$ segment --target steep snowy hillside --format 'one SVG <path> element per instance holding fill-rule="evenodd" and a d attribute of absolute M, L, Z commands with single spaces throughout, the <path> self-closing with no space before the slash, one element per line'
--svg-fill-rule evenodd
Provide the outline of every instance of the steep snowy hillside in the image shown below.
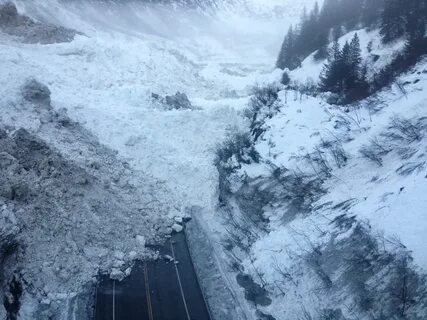
<path fill-rule="evenodd" d="M 393 86 L 355 104 L 344 106 L 333 106 L 325 102 L 328 95 L 308 95 L 301 89 L 319 78 L 324 61 L 315 62 L 312 53 L 300 67 L 290 72 L 291 83 L 286 88 L 278 83 L 257 90 L 250 102 L 247 117 L 250 122 L 248 129 L 231 137 L 217 153 L 217 164 L 220 175 L 221 209 L 225 231 L 218 231 L 224 244 L 223 255 L 233 267 L 226 268 L 238 291 L 252 302 L 249 306 L 260 315 L 268 314 L 277 319 L 425 319 L 427 312 L 426 284 L 427 254 L 425 247 L 427 240 L 426 163 L 427 139 L 427 63 L 425 59 L 396 80 Z M 380 44 L 378 31 L 357 30 L 361 40 L 363 60 L 369 62 L 369 70 L 378 70 L 402 50 L 404 43 L 400 41 L 390 45 Z M 342 43 L 354 37 L 355 31 L 343 36 L 338 42 Z"/>

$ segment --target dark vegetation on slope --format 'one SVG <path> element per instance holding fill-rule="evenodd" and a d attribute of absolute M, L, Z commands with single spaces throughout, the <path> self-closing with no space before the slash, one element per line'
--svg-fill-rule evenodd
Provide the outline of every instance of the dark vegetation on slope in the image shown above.
<path fill-rule="evenodd" d="M 314 8 L 309 14 L 305 11 L 299 25 L 290 28 L 285 38 L 276 64 L 278 68 L 291 70 L 297 68 L 308 55 L 315 51 L 315 59 L 329 58 L 322 73 L 318 90 L 322 92 L 331 92 L 337 95 L 333 102 L 339 104 L 347 104 L 364 98 L 393 83 L 397 76 L 414 66 L 427 51 L 426 25 L 427 21 L 427 0 L 326 0 L 322 8 L 316 4 Z M 360 44 L 357 38 L 346 44 L 341 49 L 337 41 L 346 32 L 359 28 L 375 29 L 379 27 L 382 42 L 386 44 L 401 39 L 405 39 L 406 43 L 404 50 L 399 54 L 385 67 L 374 75 L 370 81 L 366 78 L 367 67 L 360 55 Z M 329 42 L 334 42 L 332 49 L 328 49 Z"/>

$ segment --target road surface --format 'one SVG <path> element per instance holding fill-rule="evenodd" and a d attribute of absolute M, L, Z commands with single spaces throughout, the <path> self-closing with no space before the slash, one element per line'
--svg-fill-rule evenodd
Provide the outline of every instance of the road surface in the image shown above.
<path fill-rule="evenodd" d="M 211 320 L 196 277 L 184 233 L 180 233 L 174 235 L 161 250 L 162 254 L 174 257 L 178 264 L 162 259 L 157 261 L 143 262 L 136 264 L 130 276 L 119 283 L 104 276 L 100 281 L 97 291 L 95 313 L 95 320 Z"/>

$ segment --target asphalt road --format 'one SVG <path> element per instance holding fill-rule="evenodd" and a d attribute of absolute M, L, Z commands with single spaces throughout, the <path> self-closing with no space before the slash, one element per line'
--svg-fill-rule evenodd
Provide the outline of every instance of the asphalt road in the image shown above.
<path fill-rule="evenodd" d="M 103 276 L 98 285 L 94 320 L 211 320 L 198 282 L 187 246 L 184 233 L 174 235 L 161 249 L 161 253 L 174 256 L 178 264 L 162 259 L 157 261 L 141 262 L 134 267 L 130 276 L 120 282 L 112 280 Z"/>

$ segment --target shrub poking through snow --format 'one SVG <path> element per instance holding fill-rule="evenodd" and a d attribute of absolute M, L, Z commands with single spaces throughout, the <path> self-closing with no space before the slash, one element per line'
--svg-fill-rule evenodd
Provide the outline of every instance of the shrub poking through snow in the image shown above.
<path fill-rule="evenodd" d="M 281 80 L 281 84 L 285 85 L 285 86 L 289 85 L 291 80 L 289 75 L 287 71 L 285 71 L 282 76 Z"/>
<path fill-rule="evenodd" d="M 404 141 L 408 143 L 412 143 L 413 142 L 422 140 L 424 133 L 425 127 L 424 123 L 426 119 L 425 118 L 421 118 L 417 120 L 411 119 L 407 119 L 396 116 L 394 116 L 389 127 L 388 126 L 389 132 L 385 134 L 391 139 L 395 140 Z"/>
<path fill-rule="evenodd" d="M 252 90 L 253 95 L 249 103 L 249 106 L 244 115 L 250 120 L 250 129 L 255 141 L 256 142 L 265 130 L 263 126 L 267 118 L 271 118 L 278 112 L 279 106 L 278 101 L 280 88 L 276 84 L 271 84 L 264 87 L 255 86 Z"/>
<path fill-rule="evenodd" d="M 426 311 L 427 305 L 426 276 L 416 271 L 410 254 L 397 239 L 386 239 L 379 235 L 371 235 L 370 226 L 363 223 L 357 223 L 353 228 L 349 238 L 340 239 L 336 236 L 323 247 L 317 248 L 308 257 L 312 262 L 312 266 L 321 279 L 329 279 L 330 288 L 339 291 L 343 290 L 342 283 L 346 283 L 354 296 L 352 297 L 354 306 L 361 314 L 365 314 L 370 319 L 423 319 L 416 314 L 422 314 Z"/>
<path fill-rule="evenodd" d="M 226 194 L 230 194 L 230 176 L 239 169 L 240 169 L 242 164 L 258 163 L 261 157 L 254 147 L 254 143 L 252 137 L 247 133 L 235 133 L 230 137 L 217 149 L 214 163 L 219 173 L 219 181 L 220 201 Z"/>
<path fill-rule="evenodd" d="M 375 139 L 371 139 L 370 143 L 371 144 L 362 146 L 360 150 L 359 151 L 363 157 L 375 163 L 380 166 L 384 165 L 383 164 L 383 157 L 392 151 L 391 150 L 391 149 L 382 142 L 377 139 L 379 138 L 373 138 Z"/>
<path fill-rule="evenodd" d="M 418 150 L 415 148 L 411 148 L 411 145 L 422 140 L 427 129 L 426 124 L 427 118 L 424 117 L 415 119 L 407 119 L 402 117 L 394 116 L 391 120 L 390 124 L 385 132 L 381 133 L 379 137 L 372 138 L 369 144 L 362 146 L 359 151 L 362 156 L 381 166 L 383 165 L 383 157 L 390 153 L 392 150 L 396 150 L 401 159 L 406 160 L 412 157 Z"/>

